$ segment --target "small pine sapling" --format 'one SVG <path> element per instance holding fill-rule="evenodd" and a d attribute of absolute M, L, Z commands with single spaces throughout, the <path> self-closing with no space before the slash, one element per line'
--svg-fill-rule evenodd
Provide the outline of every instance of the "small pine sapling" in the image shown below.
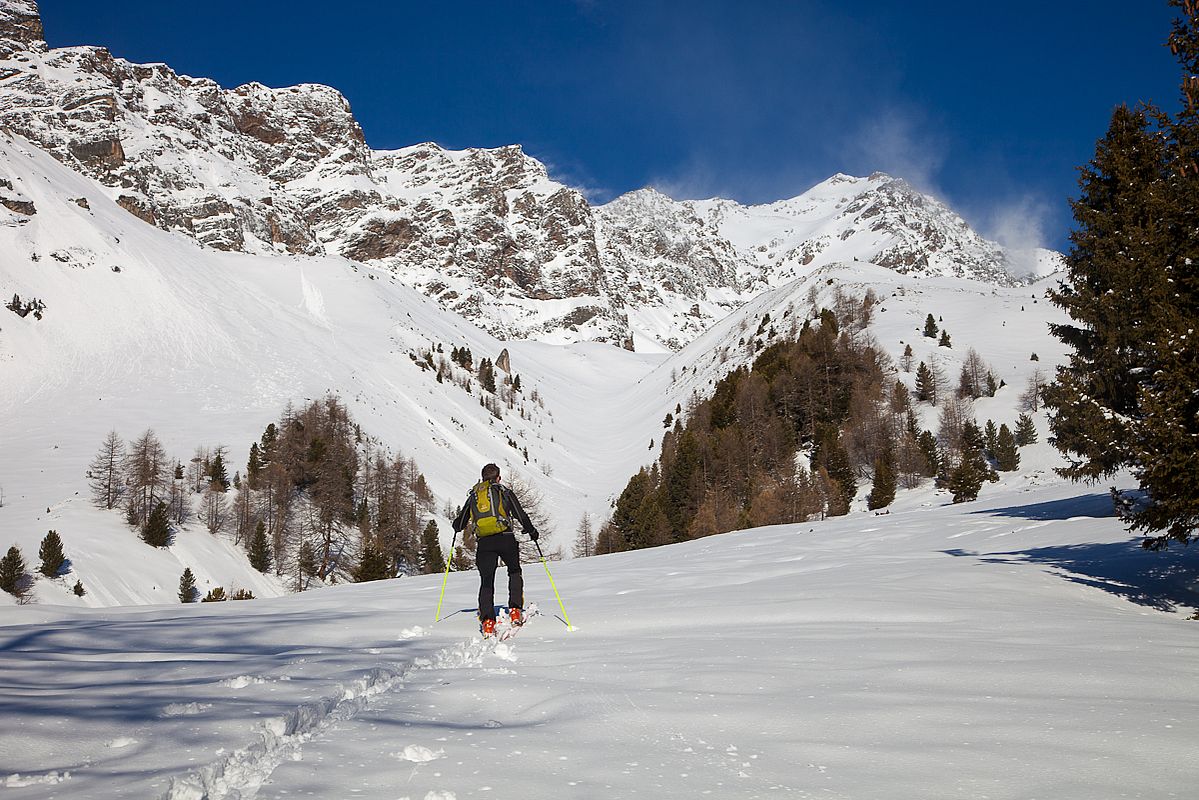
<path fill-rule="evenodd" d="M 938 334 L 939 330 L 934 316 L 930 312 L 927 316 L 923 332 L 923 335 L 928 338 L 936 338 Z"/>
<path fill-rule="evenodd" d="M 178 596 L 181 603 L 190 603 L 195 602 L 195 597 L 197 593 L 196 580 L 194 575 L 188 566 L 181 575 L 178 592 Z"/>

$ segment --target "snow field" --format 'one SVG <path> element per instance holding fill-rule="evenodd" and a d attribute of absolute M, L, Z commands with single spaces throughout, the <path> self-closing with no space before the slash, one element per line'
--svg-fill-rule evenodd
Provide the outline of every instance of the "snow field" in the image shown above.
<path fill-rule="evenodd" d="M 30 622 L 0 628 L 5 714 L 14 724 L 0 736 L 0 773 L 27 776 L 71 775 L 60 786 L 73 797 L 455 797 L 805 797 L 1186 797 L 1193 777 L 1185 759 L 1199 727 L 1187 712 L 1199 633 L 1182 615 L 1199 605 L 1195 586 L 1168 578 L 1195 568 L 1194 553 L 1142 553 L 1121 529 L 1104 494 L 1058 485 L 1031 488 L 1013 475 L 980 502 L 956 506 L 916 499 L 886 515 L 751 530 L 668 547 L 557 564 L 551 567 L 576 631 L 566 630 L 541 565 L 526 565 L 527 597 L 544 612 L 506 643 L 478 638 L 472 612 L 477 576 L 451 573 L 441 622 L 430 624 L 441 580 L 437 576 L 327 589 L 279 599 L 205 607 L 72 611 L 26 607 Z M 27 785 L 18 797 L 54 797 L 59 783 Z M 70 752 L 58 745 L 64 727 L 73 731 Z M 172 717 L 167 706 L 192 710 Z"/>

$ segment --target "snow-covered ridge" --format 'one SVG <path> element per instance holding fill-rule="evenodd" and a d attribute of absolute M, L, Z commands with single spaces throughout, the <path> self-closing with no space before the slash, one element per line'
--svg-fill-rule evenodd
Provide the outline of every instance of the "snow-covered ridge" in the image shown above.
<path fill-rule="evenodd" d="M 838 261 L 871 261 L 910 275 L 953 275 L 1010 285 L 1009 258 L 999 246 L 981 239 L 944 205 L 887 176 L 835 176 L 796 198 L 750 208 L 728 200 L 677 202 L 648 189 L 593 208 L 579 191 L 550 179 L 544 166 L 517 146 L 449 151 L 429 142 L 393 151 L 372 151 L 344 96 L 331 87 L 312 85 L 272 88 L 255 83 L 225 90 L 210 80 L 177 74 L 168 65 L 128 63 L 102 47 L 46 48 L 34 0 L 2 0 L 0 22 L 0 123 L 109 187 L 109 195 L 135 216 L 219 250 L 267 254 L 338 254 L 380 267 L 500 338 L 527 338 L 556 343 L 593 340 L 646 350 L 677 349 L 762 289 L 802 275 L 813 267 Z"/>

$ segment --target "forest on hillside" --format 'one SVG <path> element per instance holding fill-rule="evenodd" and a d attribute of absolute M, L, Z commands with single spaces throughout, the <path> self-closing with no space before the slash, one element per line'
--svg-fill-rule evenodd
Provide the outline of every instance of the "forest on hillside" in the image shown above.
<path fill-rule="evenodd" d="M 990 419 L 981 427 L 972 414 L 972 400 L 1004 388 L 974 349 L 968 351 L 955 389 L 951 388 L 937 359 L 915 367 L 915 396 L 899 376 L 896 366 L 871 337 L 868 328 L 878 301 L 872 291 L 857 299 L 835 289 L 832 309 L 818 308 L 811 297 L 811 317 L 781 336 L 766 315 L 747 344 L 758 352 L 752 364 L 735 369 L 720 381 L 709 399 L 694 399 L 663 422 L 674 425 L 664 434 L 659 460 L 631 477 L 616 503 L 614 513 L 596 537 L 595 551 L 601 553 L 667 544 L 748 527 L 796 522 L 846 514 L 858 493 L 868 484 L 867 507 L 880 510 L 891 504 L 898 488 L 914 488 L 931 479 L 952 491 L 956 503 L 975 498 L 985 480 L 1019 465 L 1018 445 L 1035 442 L 1036 432 L 1029 415 L 997 425 Z M 920 427 L 914 403 L 939 407 L 937 431 Z M 924 334 L 951 349 L 953 345 L 930 313 Z"/>

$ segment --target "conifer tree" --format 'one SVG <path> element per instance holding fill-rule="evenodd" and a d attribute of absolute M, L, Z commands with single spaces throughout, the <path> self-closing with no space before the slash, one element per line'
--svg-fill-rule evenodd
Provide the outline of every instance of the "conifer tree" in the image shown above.
<path fill-rule="evenodd" d="M 936 321 L 932 313 L 928 313 L 923 331 L 923 335 L 928 338 L 937 338 L 939 331 Z"/>
<path fill-rule="evenodd" d="M 900 366 L 904 372 L 911 372 L 914 361 L 914 354 L 910 344 L 905 344 L 905 348 L 901 357 Z"/>
<path fill-rule="evenodd" d="M 875 464 L 874 477 L 871 491 L 867 497 L 867 508 L 871 510 L 884 508 L 893 502 L 896 494 L 897 482 L 893 457 L 889 448 Z"/>
<path fill-rule="evenodd" d="M 210 466 L 209 473 L 214 490 L 222 492 L 226 492 L 230 483 L 225 466 L 221 448 L 218 448 L 212 461 Z"/>
<path fill-rule="evenodd" d="M 494 366 L 490 359 L 484 358 L 480 360 L 477 371 L 477 377 L 482 388 L 489 393 L 494 393 L 496 389 Z"/>
<path fill-rule="evenodd" d="M 935 403 L 935 390 L 933 381 L 931 371 L 925 362 L 921 361 L 918 366 L 916 372 L 915 385 L 917 400 L 925 402 Z"/>
<path fill-rule="evenodd" d="M 936 406 L 941 398 L 941 392 L 945 384 L 945 375 L 934 355 L 928 364 L 922 361 L 916 371 L 916 391 L 918 400 L 927 402 Z"/>
<path fill-rule="evenodd" d="M 196 578 L 188 566 L 181 575 L 178 591 L 178 597 L 181 603 L 190 603 L 195 602 L 198 593 L 196 585 Z"/>
<path fill-rule="evenodd" d="M 264 468 L 270 464 L 274 458 L 276 445 L 278 440 L 279 432 L 275 423 L 269 423 L 260 439 L 259 455 L 261 460 L 261 466 Z"/>
<path fill-rule="evenodd" d="M 19 548 L 14 544 L 0 560 L 0 590 L 21 598 L 25 593 L 28 580 L 25 561 Z"/>
<path fill-rule="evenodd" d="M 87 593 L 82 583 L 82 581 L 77 579 L 76 583 L 73 588 L 73 593 L 78 597 L 82 597 Z"/>
<path fill-rule="evenodd" d="M 50 530 L 41 543 L 39 549 L 39 556 L 40 560 L 39 571 L 42 575 L 51 578 L 57 577 L 64 567 L 66 560 L 61 539 L 55 530 Z"/>
<path fill-rule="evenodd" d="M 1036 443 L 1038 438 L 1034 421 L 1028 414 L 1023 413 L 1018 416 L 1016 425 L 1015 436 L 1016 444 L 1021 447 Z"/>
<path fill-rule="evenodd" d="M 993 420 L 988 419 L 984 428 L 984 446 L 987 453 L 993 458 L 997 458 L 998 440 L 998 431 Z"/>
<path fill-rule="evenodd" d="M 154 547 L 167 547 L 170 543 L 170 533 L 168 507 L 165 502 L 160 501 L 154 508 L 142 529 L 141 536 L 146 543 Z"/>
<path fill-rule="evenodd" d="M 353 572 L 353 579 L 357 582 L 364 582 L 389 579 L 393 577 L 393 571 L 392 562 L 385 550 L 372 541 L 366 541 L 362 546 L 360 559 Z"/>
<path fill-rule="evenodd" d="M 199 601 L 203 603 L 220 602 L 228 601 L 229 598 L 224 590 L 223 586 L 217 586 L 212 589 Z"/>
<path fill-rule="evenodd" d="M 1151 132 L 1145 111 L 1119 106 L 1114 113 L 1106 136 L 1098 143 L 1095 158 L 1081 171 L 1081 196 L 1073 205 L 1077 228 L 1071 236 L 1073 247 L 1065 259 L 1066 277 L 1048 296 L 1070 315 L 1072 322 L 1049 326 L 1052 333 L 1071 348 L 1068 363 L 1058 369 L 1056 382 L 1043 391 L 1045 403 L 1055 411 L 1049 422 L 1056 444 L 1070 463 L 1059 471 L 1068 478 L 1094 480 L 1111 474 L 1132 461 L 1130 423 L 1144 415 L 1136 396 L 1153 365 L 1146 347 L 1159 331 L 1158 322 L 1150 317 L 1150 307 L 1164 303 L 1160 221 L 1166 218 L 1162 139 Z"/>
<path fill-rule="evenodd" d="M 436 521 L 429 519 L 422 534 L 422 544 L 421 559 L 422 571 L 426 574 L 435 574 L 443 572 L 446 567 L 445 559 L 441 549 L 438 537 L 438 527 Z"/>
<path fill-rule="evenodd" d="M 989 471 L 979 450 L 972 450 L 964 453 L 957 467 L 950 473 L 947 487 L 952 494 L 954 504 L 976 500 Z"/>
<path fill-rule="evenodd" d="M 259 572 L 266 573 L 271 569 L 272 563 L 270 545 L 267 538 L 265 522 L 259 519 L 251 538 L 248 552 L 250 565 Z"/>
<path fill-rule="evenodd" d="M 947 330 L 942 330 L 940 338 L 938 342 L 938 346 L 943 347 L 952 348 L 951 338 L 950 337 Z"/>
<path fill-rule="evenodd" d="M 262 469 L 262 465 L 258 443 L 252 443 L 247 464 L 246 476 L 247 484 L 250 489 L 258 489 L 259 477 Z"/>
<path fill-rule="evenodd" d="M 319 569 L 319 565 L 317 561 L 316 551 L 311 542 L 305 540 L 300 543 L 297 562 L 297 567 L 301 580 L 301 585 L 304 585 L 305 579 L 309 579 L 318 575 Z"/>
<path fill-rule="evenodd" d="M 1164 298 L 1167 303 L 1149 315 L 1149 309 L 1138 309 L 1137 317 L 1146 316 L 1157 330 L 1152 333 L 1152 373 L 1140 388 L 1141 417 L 1133 419 L 1132 455 L 1135 474 L 1153 502 L 1124 515 L 1134 530 L 1146 532 L 1145 547 L 1161 550 L 1170 540 L 1186 544 L 1199 538 L 1199 394 L 1199 338 L 1196 333 L 1199 310 L 1199 158 L 1199 4 L 1192 0 L 1172 0 L 1171 5 L 1184 11 L 1175 21 L 1167 44 L 1182 66 L 1182 110 L 1172 119 L 1158 111 L 1155 117 L 1166 135 L 1167 172 L 1164 246 L 1158 249 L 1158 265 L 1169 291 L 1154 293 L 1153 300 Z"/>
<path fill-rule="evenodd" d="M 935 435 L 929 430 L 924 430 L 917 438 L 917 443 L 920 451 L 923 455 L 927 465 L 927 470 L 924 474 L 928 477 L 935 477 L 940 471 L 941 463 L 941 459 Z"/>
<path fill-rule="evenodd" d="M 1020 456 L 1017 446 L 1015 437 L 1006 424 L 1001 424 L 997 436 L 997 442 L 994 454 L 997 468 L 1001 471 L 1013 471 L 1019 468 Z"/>
<path fill-rule="evenodd" d="M 1123 514 L 1133 528 L 1147 532 L 1146 546 L 1156 550 L 1172 540 L 1189 543 L 1199 531 L 1199 399 L 1193 389 L 1199 382 L 1199 346 L 1195 332 L 1199 303 L 1199 149 L 1199 5 L 1193 0 L 1170 0 L 1183 14 L 1175 21 L 1168 44 L 1182 67 L 1182 110 L 1174 117 L 1154 108 L 1117 108 L 1091 162 L 1082 170 L 1081 197 L 1073 204 L 1077 226 L 1066 262 L 1066 278 L 1049 297 L 1068 312 L 1073 322 L 1050 328 L 1071 350 L 1068 364 L 1058 370 L 1057 381 L 1045 391 L 1044 401 L 1054 412 L 1050 419 L 1053 443 L 1066 454 L 1069 464 L 1059 472 L 1072 479 L 1094 481 L 1130 465 L 1152 502 Z"/>
<path fill-rule="evenodd" d="M 828 513 L 831 517 L 847 514 L 857 490 L 856 478 L 847 453 L 836 431 L 826 432 L 817 454 L 817 460 L 827 471 L 829 476 L 836 485 L 836 496 L 830 504 Z"/>
<path fill-rule="evenodd" d="M 961 448 L 965 451 L 977 451 L 981 452 L 986 446 L 986 439 L 982 430 L 973 418 L 969 418 L 964 421 L 961 431 Z"/>

